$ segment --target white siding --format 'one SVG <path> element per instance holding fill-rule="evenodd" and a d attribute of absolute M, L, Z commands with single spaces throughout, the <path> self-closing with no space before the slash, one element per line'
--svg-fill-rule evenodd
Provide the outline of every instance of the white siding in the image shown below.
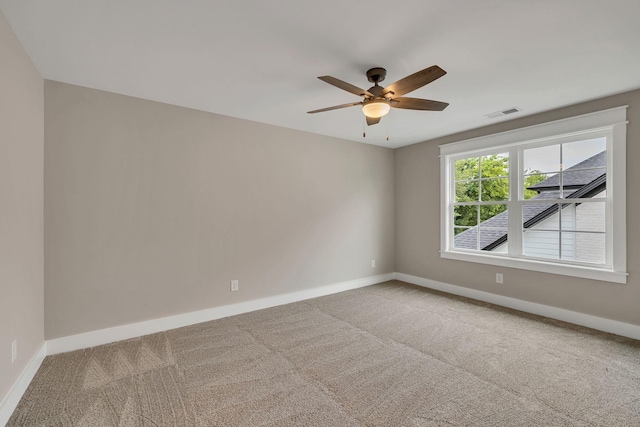
<path fill-rule="evenodd" d="M 525 231 L 523 235 L 523 251 L 524 255 L 535 257 L 558 259 L 559 255 L 560 241 L 560 215 L 562 218 L 562 230 L 574 230 L 576 222 L 576 212 L 574 206 L 569 206 L 562 209 L 561 214 L 557 213 L 539 223 L 531 229 Z M 575 259 L 575 237 L 574 233 L 562 233 L 562 259 Z"/>
<path fill-rule="evenodd" d="M 604 203 L 583 203 L 577 207 L 576 224 L 576 229 L 580 231 L 600 231 L 604 234 L 584 233 L 577 233 L 576 238 L 577 247 L 576 258 L 579 261 L 595 263 L 605 263 L 605 214 Z M 606 197 L 606 192 L 603 192 L 594 197 L 601 198 Z"/>

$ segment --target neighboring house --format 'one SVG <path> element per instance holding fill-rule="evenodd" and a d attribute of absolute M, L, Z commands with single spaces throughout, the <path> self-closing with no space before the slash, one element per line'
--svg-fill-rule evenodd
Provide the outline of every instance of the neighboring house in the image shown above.
<path fill-rule="evenodd" d="M 551 204 L 528 203 L 523 206 L 523 247 L 526 255 L 547 258 L 576 260 L 593 263 L 604 263 L 604 203 L 563 204 L 560 214 L 558 202 Z M 606 197 L 606 150 L 595 155 L 565 170 L 562 175 L 562 184 L 566 199 Z M 454 247 L 458 249 L 467 249 L 500 252 L 507 252 L 508 210 L 460 233 L 454 237 Z M 539 194 L 530 200 L 557 199 L 560 192 L 560 174 L 556 174 L 529 188 Z M 589 230 L 589 233 L 572 232 L 576 230 Z M 478 229 L 481 233 L 478 239 Z"/>

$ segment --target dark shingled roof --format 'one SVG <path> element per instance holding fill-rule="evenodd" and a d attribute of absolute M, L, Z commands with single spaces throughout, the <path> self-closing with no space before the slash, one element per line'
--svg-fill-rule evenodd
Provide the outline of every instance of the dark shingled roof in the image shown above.
<path fill-rule="evenodd" d="M 563 179 L 564 187 L 572 186 L 575 190 L 565 198 L 592 197 L 605 189 L 606 177 L 602 169 L 595 169 L 579 170 L 587 168 L 601 168 L 606 166 L 606 150 L 566 170 Z M 482 250 L 491 250 L 507 241 L 508 211 L 505 211 L 481 223 L 480 246 Z M 523 226 L 528 229 L 558 211 L 558 204 L 533 203 L 523 205 Z M 558 199 L 559 194 L 559 176 L 555 175 L 529 188 L 539 191 L 540 194 L 530 200 Z M 454 248 L 476 249 L 478 227 L 472 227 L 460 233 L 454 237 Z M 567 176 L 571 176 L 570 180 L 571 184 L 567 183 Z"/>

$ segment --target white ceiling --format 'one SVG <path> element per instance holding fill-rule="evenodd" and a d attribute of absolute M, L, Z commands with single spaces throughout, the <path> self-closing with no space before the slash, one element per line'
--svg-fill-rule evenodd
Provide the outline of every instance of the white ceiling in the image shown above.
<path fill-rule="evenodd" d="M 640 0 L 409 0 L 387 1 L 326 0 L 322 1 L 249 0 L 0 0 L 0 7 L 44 78 L 371 144 L 398 147 L 489 124 L 640 87 Z M 390 141 L 386 141 L 386 122 L 367 128 L 367 138 L 362 138 L 364 117 L 358 107 L 310 115 L 306 111 L 360 100 L 356 96 L 320 81 L 315 76 L 330 75 L 366 89 L 372 85 L 365 78 L 366 69 L 379 65 L 389 70 L 383 86 L 431 65 L 440 65 L 449 74 L 408 95 L 451 103 L 444 112 L 391 110 L 388 126 Z M 516 106 L 525 111 L 500 119 L 488 119 L 483 115 Z"/>

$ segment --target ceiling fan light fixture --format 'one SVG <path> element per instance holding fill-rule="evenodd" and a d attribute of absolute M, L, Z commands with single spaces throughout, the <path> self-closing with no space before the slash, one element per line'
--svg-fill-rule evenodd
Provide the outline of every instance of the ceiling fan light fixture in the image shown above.
<path fill-rule="evenodd" d="M 367 117 L 372 118 L 380 118 L 388 114 L 391 108 L 388 101 L 383 99 L 377 99 L 371 101 L 364 104 L 362 108 L 363 112 Z"/>

